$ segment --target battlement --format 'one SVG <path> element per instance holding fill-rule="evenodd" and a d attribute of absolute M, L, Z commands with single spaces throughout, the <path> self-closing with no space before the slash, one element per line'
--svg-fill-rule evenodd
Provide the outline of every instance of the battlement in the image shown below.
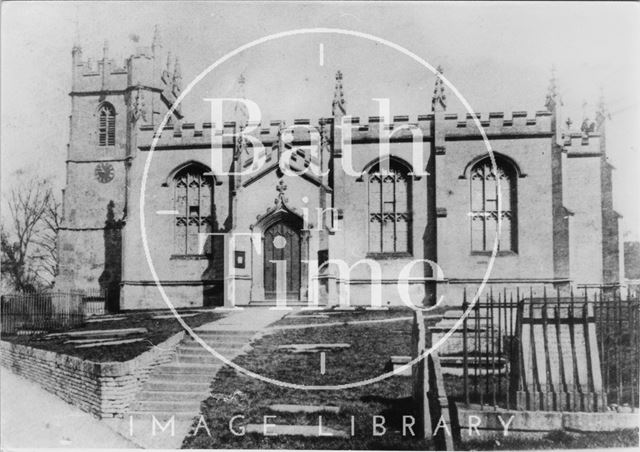
<path fill-rule="evenodd" d="M 117 64 L 114 59 L 109 58 L 108 45 L 105 41 L 102 58 L 94 62 L 91 58 L 84 60 L 81 47 L 75 46 L 72 51 L 72 71 L 73 75 L 72 94 L 79 93 L 100 93 L 109 92 L 113 94 L 123 94 L 129 90 L 141 88 L 157 92 L 167 108 L 170 108 L 179 96 L 181 91 L 182 77 L 178 59 L 172 59 L 170 52 L 166 57 L 165 64 L 157 28 L 152 46 L 139 46 L 129 57 L 125 58 L 121 65 Z M 178 107 L 175 111 L 178 118 L 183 117 Z"/>
<path fill-rule="evenodd" d="M 89 77 L 101 75 L 107 71 L 109 75 L 127 74 L 129 63 L 132 58 L 136 58 L 149 60 L 153 60 L 154 56 L 151 47 L 140 46 L 136 48 L 136 52 L 129 57 L 123 59 L 121 65 L 117 65 L 114 59 L 107 59 L 106 64 L 104 59 L 93 60 L 92 58 L 88 58 L 85 60 L 76 59 L 74 66 L 75 71 L 78 76 Z M 80 57 L 82 54 L 80 50 Z"/>
<path fill-rule="evenodd" d="M 588 132 L 590 133 L 576 132 L 565 132 L 563 135 L 563 149 L 567 152 L 569 157 L 593 156 L 597 156 L 601 155 L 600 144 L 601 135 L 598 133 Z"/>
<path fill-rule="evenodd" d="M 504 112 L 491 112 L 487 114 L 475 113 L 482 127 L 489 138 L 503 137 L 534 136 L 551 136 L 553 132 L 551 125 L 551 113 L 547 111 L 537 111 L 532 115 L 525 111 L 514 111 L 507 118 Z M 460 117 L 456 114 L 444 114 L 444 126 L 446 139 L 464 139 L 481 135 L 472 115 L 468 113 Z"/>
<path fill-rule="evenodd" d="M 159 89 L 172 84 L 172 77 L 162 77 L 160 65 L 155 63 L 155 59 L 148 48 L 139 48 L 136 53 L 118 63 L 113 59 L 109 58 L 96 60 L 89 58 L 84 60 L 80 59 L 81 53 L 74 55 L 73 72 L 73 91 L 77 92 L 101 90 L 105 88 L 112 90 L 123 90 L 130 86 L 142 85 Z"/>
<path fill-rule="evenodd" d="M 432 141 L 434 114 L 425 114 L 412 117 L 405 115 L 393 116 L 393 122 L 384 123 L 383 118 L 376 116 L 367 117 L 366 122 L 361 122 L 361 118 L 356 116 L 345 116 L 342 121 L 350 126 L 350 131 L 342 130 L 343 136 L 348 133 L 353 144 L 376 143 L 385 134 L 391 134 L 390 142 L 409 142 L 415 140 Z M 272 146 L 279 142 L 281 133 L 288 133 L 288 141 L 295 145 L 306 145 L 319 138 L 322 127 L 328 133 L 335 119 L 330 117 L 315 119 L 300 118 L 289 122 L 282 120 L 264 120 L 259 123 L 248 123 L 247 134 L 259 140 L 266 147 Z M 515 111 L 507 119 L 503 112 L 493 112 L 486 114 L 477 114 L 488 138 L 517 137 L 527 136 L 536 137 L 548 137 L 552 135 L 551 124 L 551 112 L 539 111 L 531 115 L 522 111 Z M 213 126 L 209 121 L 198 126 L 194 123 L 185 123 L 166 126 L 159 133 L 158 147 L 177 148 L 195 146 L 210 146 Z M 471 115 L 444 114 L 437 127 L 442 127 L 445 139 L 459 140 L 469 138 L 473 139 L 482 137 Z M 148 148 L 154 137 L 155 130 L 153 126 L 145 125 L 140 128 L 141 143 Z M 236 126 L 234 122 L 225 122 L 223 129 L 225 134 L 234 134 Z M 233 146 L 233 137 L 224 137 L 223 146 Z"/>
<path fill-rule="evenodd" d="M 156 126 L 148 125 L 141 125 L 139 142 L 145 144 L 140 147 L 147 150 L 154 139 L 158 135 L 157 147 L 177 148 L 182 147 L 210 147 L 214 128 L 212 122 L 205 122 L 200 125 L 185 122 L 172 125 L 167 125 L 161 130 L 156 130 Z M 326 122 L 325 118 L 314 123 L 308 119 L 294 120 L 293 125 L 280 120 L 264 121 L 257 123 L 248 123 L 246 135 L 251 136 L 258 140 L 267 148 L 280 142 L 280 134 L 286 131 L 292 134 L 291 142 L 296 145 L 309 144 L 313 139 L 319 142 L 321 124 Z M 237 133 L 235 121 L 224 122 L 223 129 L 223 147 L 234 147 L 235 139 L 230 135 Z"/>

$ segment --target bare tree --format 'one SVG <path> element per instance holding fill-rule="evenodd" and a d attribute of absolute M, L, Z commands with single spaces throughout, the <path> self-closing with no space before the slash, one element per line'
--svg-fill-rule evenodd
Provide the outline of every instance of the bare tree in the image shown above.
<path fill-rule="evenodd" d="M 22 176 L 19 181 L 10 191 L 7 201 L 10 215 L 10 228 L 3 223 L 0 228 L 0 248 L 2 263 L 2 278 L 16 290 L 22 292 L 34 291 L 51 285 L 58 271 L 57 244 L 57 236 L 60 219 L 60 204 L 56 199 L 52 188 L 48 180 Z"/>

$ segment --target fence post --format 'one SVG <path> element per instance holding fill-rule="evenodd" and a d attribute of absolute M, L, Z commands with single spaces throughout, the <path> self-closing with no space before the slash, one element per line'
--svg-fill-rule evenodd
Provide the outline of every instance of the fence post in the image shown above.
<path fill-rule="evenodd" d="M 467 406 L 469 406 L 470 401 L 469 399 L 468 376 L 468 354 L 467 333 L 468 335 L 467 326 L 467 319 L 466 312 L 468 308 L 466 289 L 464 286 L 463 291 L 463 304 L 462 302 L 464 319 L 463 322 L 463 385 L 464 399 Z"/>
<path fill-rule="evenodd" d="M 474 345 L 473 349 L 474 363 L 474 383 L 475 393 L 479 400 L 481 405 L 483 400 L 480 381 L 479 368 L 482 361 L 482 357 L 480 352 L 481 348 L 479 326 L 479 315 L 480 297 L 479 295 L 473 307 L 474 321 L 475 328 L 474 331 Z"/>
<path fill-rule="evenodd" d="M 490 307 L 490 314 L 489 312 L 490 320 L 491 356 L 491 380 L 492 402 L 494 408 L 498 407 L 497 406 L 497 399 L 496 376 L 496 369 L 495 364 L 496 360 L 495 345 L 495 329 L 494 320 L 495 316 L 494 309 L 494 305 L 495 303 L 492 290 L 491 294 Z M 497 296 L 500 297 L 500 294 Z"/>
<path fill-rule="evenodd" d="M 622 343 L 622 333 L 623 329 L 622 322 L 622 303 L 620 297 L 619 291 L 616 287 L 614 290 L 614 299 L 617 305 L 618 327 L 616 337 L 616 341 L 617 345 L 616 350 L 617 366 L 616 364 L 617 376 L 617 381 L 618 385 L 617 396 L 618 404 L 621 405 L 622 403 L 622 377 L 623 371 L 622 367 L 621 354 L 623 344 Z"/>
<path fill-rule="evenodd" d="M 517 304 L 515 328 L 515 338 L 513 342 L 516 344 L 511 347 L 511 356 L 516 365 L 512 366 L 516 369 L 512 374 L 510 380 L 511 387 L 514 392 L 515 405 L 517 410 L 525 410 L 527 406 L 527 400 L 526 389 L 523 383 L 522 377 L 524 373 L 522 354 L 522 343 L 520 339 L 522 334 L 522 322 L 524 307 L 524 299 L 520 299 L 520 294 L 518 289 L 517 294 Z"/>

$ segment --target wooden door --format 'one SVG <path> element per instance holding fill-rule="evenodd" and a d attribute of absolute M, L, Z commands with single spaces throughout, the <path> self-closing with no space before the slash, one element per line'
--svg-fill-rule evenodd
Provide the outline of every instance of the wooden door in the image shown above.
<path fill-rule="evenodd" d="M 282 261 L 286 262 L 286 285 L 287 299 L 292 300 L 298 300 L 300 295 L 301 273 L 301 245 L 300 234 L 297 228 L 284 221 L 281 221 L 268 228 L 264 234 L 264 273 L 265 295 L 267 299 L 276 299 L 277 286 L 276 263 L 271 261 Z"/>

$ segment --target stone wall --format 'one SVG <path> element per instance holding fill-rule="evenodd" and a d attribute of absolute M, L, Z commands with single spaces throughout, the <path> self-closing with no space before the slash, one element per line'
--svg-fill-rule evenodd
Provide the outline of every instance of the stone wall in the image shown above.
<path fill-rule="evenodd" d="M 460 431 L 460 436 L 463 443 L 475 439 L 479 440 L 498 439 L 507 436 L 527 438 L 541 437 L 552 431 L 564 431 L 584 433 L 589 432 L 608 432 L 623 429 L 632 429 L 637 428 L 640 417 L 639 413 L 623 413 L 613 412 L 595 413 L 573 412 L 531 411 L 516 411 L 494 408 L 482 410 L 478 405 L 467 406 L 462 403 L 456 403 L 457 415 Z"/>
<path fill-rule="evenodd" d="M 569 215 L 570 233 L 570 277 L 575 284 L 602 283 L 603 267 L 603 229 L 601 209 L 601 191 L 600 156 L 596 154 L 585 157 L 578 154 L 568 153 L 569 163 L 566 176 L 567 185 L 565 189 L 565 205 L 573 215 Z"/>
<path fill-rule="evenodd" d="M 132 402 L 151 372 L 156 366 L 171 361 L 176 346 L 182 340 L 184 333 L 180 332 L 159 345 L 129 361 L 97 363 L 70 356 L 0 340 L 0 364 L 17 374 L 37 383 L 46 390 L 85 411 L 102 418 L 115 417 L 124 413 Z"/>

